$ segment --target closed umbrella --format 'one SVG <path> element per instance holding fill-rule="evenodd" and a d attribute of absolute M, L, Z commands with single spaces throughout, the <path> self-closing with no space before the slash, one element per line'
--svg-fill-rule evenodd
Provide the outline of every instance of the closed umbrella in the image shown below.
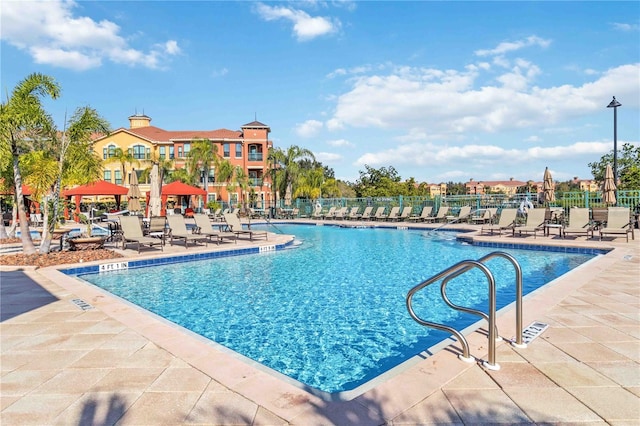
<path fill-rule="evenodd" d="M 154 163 L 152 167 L 150 177 L 151 185 L 150 189 L 149 208 L 149 216 L 160 216 L 161 212 L 161 185 L 159 173 L 159 167 L 157 163 Z"/>
<path fill-rule="evenodd" d="M 129 211 L 134 212 L 139 212 L 141 209 L 140 199 L 141 195 L 138 182 L 137 175 L 134 168 L 131 174 L 130 180 L 130 184 L 129 189 L 127 194 L 128 198 L 128 207 Z"/>
<path fill-rule="evenodd" d="M 610 165 L 608 164 L 605 171 L 605 177 L 603 187 L 603 202 L 608 205 L 616 205 L 616 185 L 614 179 L 613 171 Z"/>
<path fill-rule="evenodd" d="M 551 173 L 546 166 L 543 178 L 543 188 L 544 202 L 548 204 L 555 201 L 555 195 L 553 179 Z"/>

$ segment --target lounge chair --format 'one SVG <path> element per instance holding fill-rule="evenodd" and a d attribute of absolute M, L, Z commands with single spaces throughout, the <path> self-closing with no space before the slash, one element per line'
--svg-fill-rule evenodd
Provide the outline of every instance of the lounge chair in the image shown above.
<path fill-rule="evenodd" d="M 547 212 L 547 208 L 533 208 L 528 211 L 525 225 L 521 226 L 517 226 L 513 228 L 512 233 L 513 237 L 517 232 L 519 236 L 522 236 L 522 233 L 533 233 L 535 239 L 537 236 L 537 231 L 544 231 L 545 227 L 545 220 Z"/>
<path fill-rule="evenodd" d="M 332 219 L 335 214 L 336 208 L 337 207 L 333 206 L 328 210 L 328 212 L 322 215 L 322 219 Z"/>
<path fill-rule="evenodd" d="M 462 206 L 460 208 L 457 216 L 451 215 L 447 215 L 446 217 L 446 221 L 449 222 L 460 222 L 464 220 L 468 219 L 471 213 L 471 207 L 469 206 Z"/>
<path fill-rule="evenodd" d="M 220 244 L 224 238 L 232 239 L 237 242 L 237 235 L 231 232 L 227 232 L 219 230 L 214 230 L 208 216 L 204 214 L 194 214 L 194 218 L 197 229 L 197 234 L 208 236 L 211 241 L 215 240 L 216 244 Z"/>
<path fill-rule="evenodd" d="M 164 241 L 160 239 L 144 236 L 138 217 L 132 216 L 120 216 L 119 221 L 122 234 L 122 243 L 123 241 L 122 250 L 126 249 L 127 243 L 136 243 L 138 253 L 140 253 L 140 248 L 143 246 L 147 246 L 151 247 L 156 246 L 160 246 L 162 252 L 163 250 Z"/>
<path fill-rule="evenodd" d="M 567 235 L 586 235 L 588 238 L 590 234 L 593 239 L 593 234 L 594 230 L 593 225 L 590 219 L 590 212 L 588 208 L 571 208 L 569 211 L 569 222 L 567 226 L 561 229 L 561 234 L 563 238 Z"/>
<path fill-rule="evenodd" d="M 405 206 L 402 211 L 398 219 L 398 220 L 403 221 L 408 220 L 409 216 L 410 217 L 412 210 L 412 206 Z"/>
<path fill-rule="evenodd" d="M 319 205 L 317 206 L 316 206 L 311 216 L 312 219 L 322 219 L 323 217 L 322 211 L 322 207 Z"/>
<path fill-rule="evenodd" d="M 149 218 L 149 222 L 148 226 L 143 231 L 143 235 L 152 237 L 159 238 L 165 243 L 168 234 L 168 230 L 166 224 L 166 216 L 153 216 Z"/>
<path fill-rule="evenodd" d="M 437 216 L 432 216 L 426 219 L 425 221 L 429 222 L 433 222 L 446 221 L 446 217 L 449 211 L 449 206 L 440 206 L 440 207 L 436 215 Z"/>
<path fill-rule="evenodd" d="M 488 232 L 492 235 L 496 232 L 501 236 L 503 231 L 505 231 L 514 228 L 517 216 L 518 210 L 517 208 L 503 208 L 500 214 L 497 224 L 490 223 L 482 226 L 481 230 L 481 234 Z"/>
<path fill-rule="evenodd" d="M 169 233 L 170 240 L 170 244 L 173 245 L 173 240 L 175 239 L 184 240 L 185 248 L 188 248 L 188 243 L 192 241 L 194 245 L 199 241 L 203 241 L 207 245 L 209 239 L 207 236 L 194 234 L 187 231 L 186 224 L 183 216 L 174 214 L 167 216 L 168 225 L 170 230 Z"/>
<path fill-rule="evenodd" d="M 347 217 L 348 211 L 348 207 L 342 207 L 335 212 L 334 217 L 336 219 L 344 219 Z"/>
<path fill-rule="evenodd" d="M 600 229 L 600 239 L 601 241 L 603 236 L 611 235 L 616 236 L 625 235 L 628 243 L 629 240 L 629 232 L 634 240 L 633 222 L 630 219 L 630 209 L 627 207 L 608 207 L 607 220 L 605 226 Z"/>
<path fill-rule="evenodd" d="M 248 229 L 244 229 L 240 220 L 238 216 L 232 213 L 228 213 L 224 215 L 225 222 L 226 222 L 229 232 L 235 233 L 238 238 L 241 235 L 249 235 L 250 240 L 253 240 L 254 235 L 259 236 L 263 236 L 268 240 L 268 232 L 260 230 L 260 231 L 250 229 L 250 224 Z"/>
<path fill-rule="evenodd" d="M 481 210 L 482 213 L 474 216 L 470 218 L 471 223 L 480 224 L 492 223 L 497 213 L 497 208 L 486 208 Z"/>
<path fill-rule="evenodd" d="M 357 212 L 359 212 L 359 207 L 357 206 L 351 208 L 345 218 L 350 220 L 354 220 L 359 219 L 361 215 Z"/>
<path fill-rule="evenodd" d="M 370 220 L 372 216 L 373 207 L 371 206 L 367 206 L 361 216 L 358 218 L 361 220 Z"/>
<path fill-rule="evenodd" d="M 394 221 L 399 220 L 399 216 L 400 208 L 399 206 L 395 206 L 393 207 L 392 207 L 390 212 L 385 219 L 385 220 L 390 221 Z"/>
<path fill-rule="evenodd" d="M 413 215 L 408 218 L 408 220 L 413 221 L 426 221 L 431 217 L 432 209 L 433 211 L 433 206 L 424 206 L 422 210 L 420 215 Z"/>
<path fill-rule="evenodd" d="M 386 216 L 384 214 L 386 207 L 382 206 L 383 207 L 378 207 L 375 213 L 370 219 L 373 220 L 381 220 L 386 218 Z"/>

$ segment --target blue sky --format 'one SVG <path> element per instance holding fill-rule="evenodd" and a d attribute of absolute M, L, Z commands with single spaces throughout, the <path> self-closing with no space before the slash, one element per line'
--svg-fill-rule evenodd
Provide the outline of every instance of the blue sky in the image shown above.
<path fill-rule="evenodd" d="M 394 166 L 402 178 L 432 183 L 475 180 L 540 180 L 547 165 L 556 180 L 591 179 L 589 164 L 613 149 L 613 111 L 606 108 L 614 95 L 623 106 L 617 109 L 618 143 L 640 144 L 640 2 L 376 2 L 328 1 L 278 2 L 150 1 L 32 2 L 3 0 L 1 13 L 1 84 L 5 94 L 32 71 L 51 75 L 62 85 L 62 97 L 44 104 L 61 128 L 66 114 L 85 104 L 95 108 L 116 128 L 128 126 L 127 116 L 143 112 L 152 118 L 152 125 L 168 130 L 238 129 L 256 118 L 271 127 L 273 144 L 284 149 L 294 144 L 309 149 L 342 180 L 355 181 L 365 164 L 375 168 Z"/>

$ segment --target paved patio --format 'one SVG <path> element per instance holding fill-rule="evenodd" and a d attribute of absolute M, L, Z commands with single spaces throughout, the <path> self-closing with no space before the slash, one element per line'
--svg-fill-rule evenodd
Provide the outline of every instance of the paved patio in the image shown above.
<path fill-rule="evenodd" d="M 538 320 L 551 326 L 525 349 L 516 349 L 503 342 L 497 349 L 498 372 L 457 360 L 460 345 L 454 345 L 376 382 L 374 386 L 349 401 L 327 401 L 273 375 L 212 343 L 130 304 L 52 269 L 1 267 L 0 358 L 1 424 L 6 425 L 68 425 L 73 424 L 166 425 L 334 425 L 521 424 L 640 425 L 640 238 L 628 243 L 622 238 L 606 241 L 585 241 L 584 237 L 563 241 L 556 237 L 520 238 L 502 237 L 481 237 L 491 241 L 614 248 L 611 252 L 581 267 L 525 298 L 524 325 Z M 514 310 L 508 307 L 499 313 L 498 326 L 503 336 L 514 336 Z M 481 331 L 468 335 L 472 355 L 487 358 L 487 341 Z M 130 258 L 157 256 L 161 253 L 146 249 L 140 256 L 132 249 L 122 252 Z M 270 235 L 269 241 L 242 242 L 237 245 L 278 243 L 284 236 Z M 184 253 L 186 248 L 176 245 L 161 254 Z M 83 310 L 74 299 L 85 301 L 92 308 Z"/>

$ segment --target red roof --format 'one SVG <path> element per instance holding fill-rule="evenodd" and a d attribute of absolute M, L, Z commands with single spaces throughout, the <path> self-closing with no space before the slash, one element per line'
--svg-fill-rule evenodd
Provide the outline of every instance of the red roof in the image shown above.
<path fill-rule="evenodd" d="M 23 184 L 22 187 L 22 192 L 23 196 L 28 196 L 33 194 L 33 192 L 32 188 L 27 185 Z M 14 193 L 14 187 L 13 187 L 6 191 L 0 191 L 0 195 L 9 195 Z"/>
<path fill-rule="evenodd" d="M 71 196 L 78 195 L 82 196 L 101 195 L 126 195 L 128 191 L 128 188 L 101 180 L 89 184 L 80 186 L 64 191 L 63 192 L 63 196 Z"/>
<path fill-rule="evenodd" d="M 212 130 L 203 130 L 167 131 L 154 126 L 147 126 L 133 129 L 127 129 L 126 131 L 146 139 L 157 142 L 167 142 L 175 140 L 182 140 L 205 139 L 215 140 L 228 139 L 239 139 L 243 136 L 241 132 L 224 129 Z"/>
<path fill-rule="evenodd" d="M 206 195 L 206 191 L 198 187 L 191 186 L 186 184 L 179 181 L 176 181 L 169 184 L 163 186 L 161 192 L 162 195 Z"/>

